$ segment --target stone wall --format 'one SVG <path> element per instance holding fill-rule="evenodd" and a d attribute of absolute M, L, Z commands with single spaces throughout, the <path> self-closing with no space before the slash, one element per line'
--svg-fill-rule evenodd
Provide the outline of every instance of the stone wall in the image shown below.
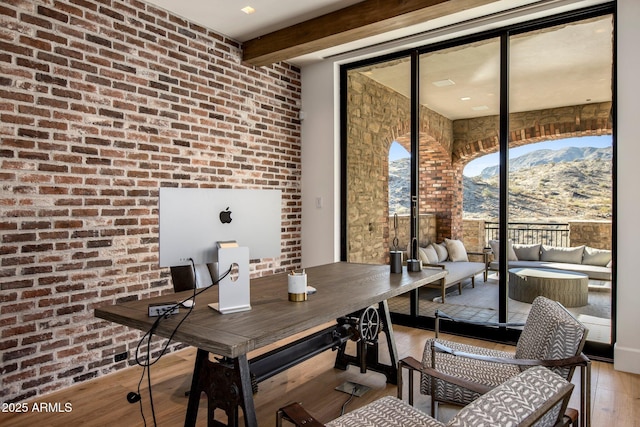
<path fill-rule="evenodd" d="M 436 242 L 439 243 L 436 239 L 437 220 L 435 215 L 431 214 L 421 214 L 419 217 L 419 247 L 425 247 L 432 243 Z M 408 252 L 410 237 L 411 217 L 407 215 L 398 215 L 398 249 L 404 251 Z M 394 222 L 394 218 L 392 215 L 389 219 L 391 227 L 390 236 L 390 249 L 393 249 L 393 243 L 395 235 L 393 227 Z"/>
<path fill-rule="evenodd" d="M 158 187 L 279 188 L 282 192 L 282 257 L 252 263 L 254 276 L 298 268 L 301 256 L 301 148 L 299 114 L 301 95 L 300 70 L 285 63 L 259 68 L 243 65 L 240 43 L 137 0 L 4 1 L 0 7 L 0 153 L 2 189 L 0 196 L 0 314 L 2 362 L 0 396 L 3 403 L 28 399 L 129 366 L 141 333 L 94 317 L 93 308 L 172 292 L 168 268 L 158 268 Z M 128 352 L 126 360 L 115 363 L 113 355 Z M 152 345 L 153 354 L 165 343 L 159 340 Z"/>
<path fill-rule="evenodd" d="M 463 222 L 463 234 L 462 239 L 466 249 L 470 252 L 482 252 L 485 246 L 485 222 L 482 220 L 471 220 L 465 219 Z"/>
<path fill-rule="evenodd" d="M 388 263 L 389 242 L 388 158 L 390 145 L 400 132 L 409 132 L 405 126 L 410 117 L 410 105 L 408 99 L 403 97 L 356 71 L 348 73 L 347 136 L 348 140 L 347 149 L 347 260 L 354 262 Z"/>
<path fill-rule="evenodd" d="M 391 143 L 397 141 L 410 151 L 410 104 L 408 99 L 371 79 L 358 70 L 348 73 L 347 138 L 347 195 L 348 261 L 386 263 L 393 236 L 390 237 L 388 198 L 388 156 Z M 452 236 L 452 229 L 461 230 L 462 201 L 460 192 L 462 176 L 461 169 L 452 165 L 450 149 L 452 145 L 451 121 L 424 107 L 421 111 L 419 212 L 436 216 L 436 238 L 441 239 Z"/>
<path fill-rule="evenodd" d="M 612 223 L 609 221 L 569 221 L 571 246 L 577 246 L 584 245 L 599 249 L 612 249 Z"/>

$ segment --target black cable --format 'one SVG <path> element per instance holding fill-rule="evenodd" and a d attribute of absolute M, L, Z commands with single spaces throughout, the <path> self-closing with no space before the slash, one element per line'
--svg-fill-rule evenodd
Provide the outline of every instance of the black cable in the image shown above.
<path fill-rule="evenodd" d="M 146 371 L 147 375 L 150 403 L 154 424 L 154 426 L 157 426 L 155 411 L 152 394 L 152 390 L 150 374 L 150 367 L 159 361 L 161 357 L 165 354 L 176 332 L 193 310 L 195 306 L 195 297 L 221 281 L 232 272 L 232 266 L 220 277 L 212 283 L 212 285 L 204 288 L 196 292 L 197 284 L 197 279 L 194 262 L 192 258 L 190 259 L 194 273 L 194 291 L 192 296 L 174 304 L 164 315 L 157 317 L 149 330 L 145 333 L 136 346 L 135 358 L 136 364 L 144 368 L 138 385 L 138 395 L 140 395 L 140 388 Z M 151 362 L 151 354 L 150 347 L 152 338 L 154 333 L 162 319 L 169 318 L 173 310 L 189 299 L 193 299 L 193 303 L 186 314 L 178 323 L 172 332 L 165 345 L 156 359 Z M 140 348 L 146 337 L 147 341 L 146 362 L 141 362 L 139 356 L 140 352 Z M 143 412 L 142 399 L 140 399 L 140 409 L 144 424 L 146 426 L 146 419 Z"/>
<path fill-rule="evenodd" d="M 341 413 L 340 416 L 344 415 L 346 407 L 350 402 L 353 398 L 355 394 L 357 389 L 357 385 L 354 384 L 350 396 L 346 402 L 342 405 Z"/>
<path fill-rule="evenodd" d="M 195 297 L 206 291 L 214 285 L 218 283 L 231 273 L 232 267 L 230 267 L 227 271 L 210 286 L 202 289 L 196 293 L 194 290 L 194 295 L 187 298 L 175 304 L 168 309 L 166 314 L 162 316 L 158 316 L 149 330 L 141 339 L 136 347 L 136 363 L 140 366 L 145 366 L 149 367 L 158 362 L 158 361 L 166 352 L 173 337 L 181 325 L 193 310 L 196 305 L 192 305 L 187 313 L 175 327 L 166 344 L 157 359 L 150 363 L 148 358 L 146 363 L 141 362 L 139 358 L 139 349 L 147 335 L 150 341 L 161 320 L 171 317 L 170 316 L 171 311 L 182 304 L 184 302 L 192 298 L 193 298 L 195 302 Z"/>
<path fill-rule="evenodd" d="M 143 371 L 139 381 L 137 390 L 138 396 L 140 396 L 141 390 L 141 385 L 143 381 L 146 368 L 147 367 L 143 367 Z M 138 399 L 140 411 L 143 421 L 145 427 L 146 427 L 146 418 L 145 418 L 143 409 L 142 400 Z"/>
<path fill-rule="evenodd" d="M 156 416 L 155 411 L 152 394 L 151 380 L 150 373 L 150 367 L 146 367 L 147 372 L 148 388 L 149 393 L 149 397 L 152 414 L 153 422 L 154 427 L 157 426 Z M 147 345 L 147 361 L 150 360 L 151 355 L 150 354 L 150 348 L 151 338 L 150 336 Z"/>

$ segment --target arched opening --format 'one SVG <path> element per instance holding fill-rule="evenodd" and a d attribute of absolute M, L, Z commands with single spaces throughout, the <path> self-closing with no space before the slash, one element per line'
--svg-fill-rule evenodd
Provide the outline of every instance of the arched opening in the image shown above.
<path fill-rule="evenodd" d="M 410 176 L 411 156 L 409 151 L 397 141 L 393 141 L 389 150 L 389 174 L 388 178 L 389 206 L 389 215 L 408 216 L 410 213 L 410 180 L 407 178 Z"/>
<path fill-rule="evenodd" d="M 604 267 L 611 262 L 613 204 L 613 137 L 608 135 L 570 137 L 519 145 L 509 149 L 509 180 L 508 231 L 509 243 L 514 249 L 509 256 L 509 271 L 544 262 L 543 249 L 568 253 L 584 251 L 580 261 L 586 271 L 590 269 L 588 254 L 597 253 L 603 257 L 599 264 Z M 463 212 L 466 238 L 475 231 L 480 234 L 477 239 L 490 249 L 499 238 L 498 228 L 499 218 L 495 217 L 499 203 L 499 154 L 492 153 L 477 158 L 467 163 L 463 173 Z M 596 275 L 588 277 L 586 304 L 570 302 L 570 311 L 590 328 L 590 341 L 608 343 L 610 339 L 611 305 L 611 280 L 604 280 Z M 492 310 L 496 309 L 498 276 L 496 271 L 490 271 L 482 299 L 470 297 L 477 306 Z M 509 309 L 512 314 L 522 311 L 522 297 L 510 289 Z M 565 264 L 555 263 L 553 268 L 560 271 Z M 457 302 L 465 305 L 464 297 Z M 538 253 L 531 248 L 540 248 Z"/>
<path fill-rule="evenodd" d="M 601 135 L 560 139 L 524 145 L 509 149 L 510 193 L 510 222 L 532 221 L 611 220 L 612 212 L 611 198 L 612 190 L 612 135 Z M 498 221 L 494 217 L 499 201 L 498 187 L 499 171 L 499 157 L 497 152 L 474 159 L 465 165 L 463 173 L 463 216 L 464 220 L 479 219 Z"/>

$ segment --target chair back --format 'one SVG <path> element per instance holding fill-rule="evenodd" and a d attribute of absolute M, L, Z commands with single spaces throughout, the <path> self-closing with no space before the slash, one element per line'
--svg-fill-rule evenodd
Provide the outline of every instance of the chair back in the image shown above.
<path fill-rule="evenodd" d="M 588 330 L 585 326 L 576 319 L 559 303 L 542 296 L 539 296 L 534 300 L 522 333 L 516 347 L 515 358 L 528 359 L 560 359 L 580 355 L 583 349 Z M 555 367 L 551 370 L 570 381 L 576 366 L 570 367 Z M 527 368 L 522 366 L 522 370 Z"/>
<path fill-rule="evenodd" d="M 574 386 L 569 382 L 558 375 L 543 367 L 535 366 L 511 378 L 501 385 L 491 390 L 466 406 L 451 419 L 446 427 L 463 427 L 497 425 L 549 427 L 558 425 L 564 414 Z"/>

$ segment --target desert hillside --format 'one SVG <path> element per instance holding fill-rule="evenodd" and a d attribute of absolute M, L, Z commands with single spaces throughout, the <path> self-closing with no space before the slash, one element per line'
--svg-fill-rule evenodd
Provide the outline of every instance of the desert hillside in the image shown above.
<path fill-rule="evenodd" d="M 561 150 L 538 150 L 510 160 L 510 221 L 541 220 L 539 221 L 578 219 L 609 219 L 612 214 L 612 148 L 585 148 L 569 147 Z M 464 218 L 498 219 L 499 182 L 498 167 L 491 167 L 483 170 L 481 174 L 472 178 L 464 177 Z M 390 212 L 409 213 L 409 159 L 400 159 L 390 163 Z"/>

